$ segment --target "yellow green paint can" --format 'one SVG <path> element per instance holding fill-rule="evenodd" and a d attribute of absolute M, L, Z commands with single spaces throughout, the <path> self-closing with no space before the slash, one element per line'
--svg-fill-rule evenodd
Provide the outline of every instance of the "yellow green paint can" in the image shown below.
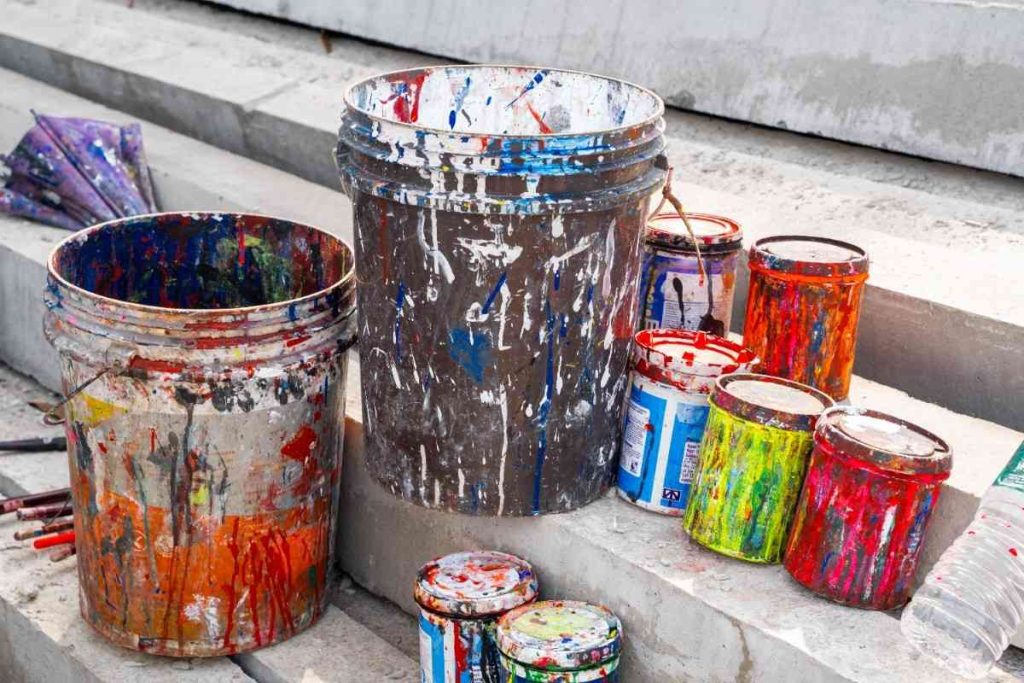
<path fill-rule="evenodd" d="M 719 553 L 751 562 L 778 563 L 781 558 L 813 444 L 812 435 L 818 415 L 834 403 L 827 395 L 813 388 L 786 379 L 754 374 L 735 374 L 720 377 L 710 397 L 710 410 L 698 457 L 698 463 L 683 526 L 695 542 Z"/>

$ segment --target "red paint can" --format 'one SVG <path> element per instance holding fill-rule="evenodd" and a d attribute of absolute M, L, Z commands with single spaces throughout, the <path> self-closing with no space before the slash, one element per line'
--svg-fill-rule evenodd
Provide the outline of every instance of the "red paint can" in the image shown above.
<path fill-rule="evenodd" d="M 841 603 L 862 608 L 885 610 L 903 605 L 908 598 L 917 568 L 926 528 L 952 464 L 951 450 L 943 440 L 915 425 L 884 413 L 839 405 L 826 411 L 819 420 L 814 435 L 815 443 L 785 555 L 784 565 L 793 578 L 816 593 Z"/>
<path fill-rule="evenodd" d="M 793 380 L 823 391 L 838 402 L 847 398 L 854 361 L 857 329 L 864 286 L 868 276 L 868 257 L 862 249 L 851 244 L 831 239 L 805 236 L 775 236 L 758 240 L 751 249 L 749 256 L 750 280 L 743 344 L 762 360 L 756 371 Z"/>

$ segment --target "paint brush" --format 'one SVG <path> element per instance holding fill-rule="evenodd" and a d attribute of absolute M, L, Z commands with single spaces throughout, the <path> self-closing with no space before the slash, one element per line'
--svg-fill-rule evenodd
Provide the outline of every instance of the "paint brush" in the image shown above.
<path fill-rule="evenodd" d="M 9 498 L 0 502 L 0 515 L 16 511 L 22 508 L 32 506 L 66 501 L 70 499 L 70 488 L 60 489 L 22 496 Z"/>
<path fill-rule="evenodd" d="M 16 440 L 0 441 L 0 451 L 25 452 L 39 452 L 62 451 L 67 449 L 67 441 L 65 436 L 58 436 L 56 437 L 38 437 Z"/>
<path fill-rule="evenodd" d="M 49 557 L 51 562 L 59 562 L 76 554 L 76 549 L 74 544 L 65 544 L 54 548 Z"/>
<path fill-rule="evenodd" d="M 18 541 L 22 541 L 40 537 L 73 529 L 73 521 L 69 518 L 61 518 L 61 520 L 53 523 L 45 525 L 38 529 L 26 530 L 19 531 L 14 533 L 14 539 Z"/>
<path fill-rule="evenodd" d="M 25 507 L 18 509 L 16 513 L 18 519 L 23 521 L 55 518 L 67 514 L 72 511 L 71 501 L 67 500 L 63 502 L 46 505 L 41 505 L 34 507 Z"/>
<path fill-rule="evenodd" d="M 74 543 L 75 539 L 75 532 L 71 530 L 54 535 L 37 539 L 33 543 L 33 547 L 38 550 L 69 543 Z"/>

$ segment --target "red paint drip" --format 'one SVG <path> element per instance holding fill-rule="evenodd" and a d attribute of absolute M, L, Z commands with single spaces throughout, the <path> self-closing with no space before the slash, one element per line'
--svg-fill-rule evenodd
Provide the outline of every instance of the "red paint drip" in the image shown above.
<path fill-rule="evenodd" d="M 1018 552 L 1016 548 L 1011 547 L 1010 549 L 1009 547 L 1009 552 L 1012 556 L 1016 557 L 1018 556 Z"/>
<path fill-rule="evenodd" d="M 554 132 L 543 120 L 541 116 L 536 111 L 531 104 L 527 103 L 528 110 L 538 125 L 539 131 L 543 134 L 550 134 Z"/>
<path fill-rule="evenodd" d="M 240 267 L 244 267 L 245 261 L 245 231 L 240 226 L 237 230 L 238 236 L 238 264 Z"/>

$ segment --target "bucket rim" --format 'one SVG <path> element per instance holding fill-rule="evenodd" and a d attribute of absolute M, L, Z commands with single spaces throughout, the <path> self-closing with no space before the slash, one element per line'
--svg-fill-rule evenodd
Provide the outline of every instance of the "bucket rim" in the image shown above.
<path fill-rule="evenodd" d="M 355 253 L 351 244 L 342 238 L 312 224 L 262 213 L 231 211 L 204 210 L 163 211 L 116 218 L 96 224 L 70 234 L 55 245 L 47 258 L 47 276 L 61 286 L 81 297 L 109 305 L 146 314 L 159 315 L 202 315 L 211 317 L 247 315 L 273 311 L 285 307 L 307 303 L 323 297 L 333 291 L 355 282 Z M 225 308 L 184 308 L 156 306 L 126 301 L 93 292 L 70 282 L 57 271 L 55 261 L 60 250 L 75 240 L 87 239 L 88 235 L 111 225 L 142 219 L 184 215 L 248 217 L 282 221 L 316 231 L 340 242 L 348 251 L 352 259 L 352 267 L 338 280 L 324 288 L 304 296 L 266 304 Z"/>
<path fill-rule="evenodd" d="M 652 90 L 631 81 L 589 71 L 525 64 L 493 63 L 448 63 L 435 65 L 426 65 L 380 72 L 360 79 L 346 88 L 343 98 L 344 107 L 376 121 L 416 131 L 421 131 L 446 136 L 474 136 L 514 140 L 531 139 L 548 139 L 569 137 L 613 134 L 636 128 L 651 125 L 664 118 L 665 108 L 664 100 Z M 368 112 L 354 104 L 351 97 L 357 88 L 376 79 L 409 72 L 445 70 L 450 68 L 476 69 L 487 68 L 537 70 L 587 76 L 610 81 L 616 81 L 633 88 L 653 98 L 656 106 L 652 115 L 636 123 L 598 130 L 574 133 L 570 132 L 517 134 L 470 132 L 453 129 L 448 130 L 388 119 Z"/>

